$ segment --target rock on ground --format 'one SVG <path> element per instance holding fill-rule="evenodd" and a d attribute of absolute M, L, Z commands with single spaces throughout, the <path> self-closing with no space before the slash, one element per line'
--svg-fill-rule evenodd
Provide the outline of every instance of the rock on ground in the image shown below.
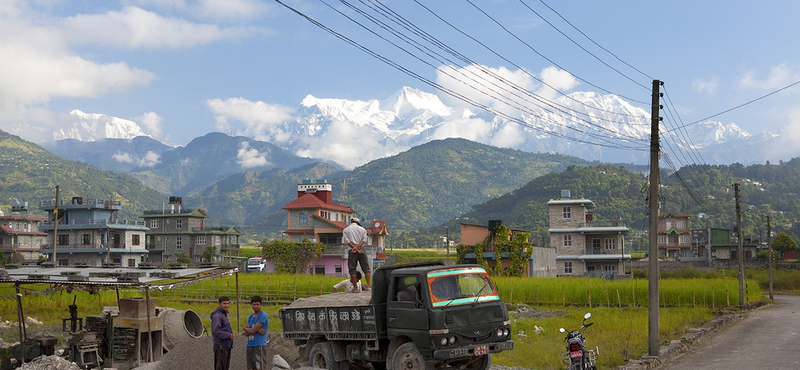
<path fill-rule="evenodd" d="M 76 364 L 58 356 L 40 356 L 29 362 L 24 364 L 17 369 L 21 370 L 80 370 L 80 367 Z"/>

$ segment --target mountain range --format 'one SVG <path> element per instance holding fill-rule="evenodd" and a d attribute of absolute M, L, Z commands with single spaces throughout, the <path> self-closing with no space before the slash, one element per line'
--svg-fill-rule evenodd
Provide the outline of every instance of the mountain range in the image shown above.
<path fill-rule="evenodd" d="M 291 119 L 266 127 L 240 129 L 234 134 L 275 146 L 271 150 L 281 149 L 301 157 L 324 159 L 351 169 L 375 159 L 388 157 L 433 140 L 457 137 L 497 147 L 515 149 L 533 153 L 555 153 L 566 154 L 591 161 L 646 164 L 649 155 L 650 113 L 615 95 L 603 95 L 591 92 L 577 92 L 555 98 L 553 106 L 527 108 L 523 113 L 496 115 L 477 109 L 446 105 L 437 95 L 405 87 L 386 99 L 361 101 L 306 96 L 295 109 Z M 661 126 L 662 148 L 675 162 L 705 164 L 752 164 L 781 159 L 778 150 L 785 147 L 779 134 L 765 132 L 754 134 L 746 132 L 734 123 L 703 121 L 676 127 Z M 84 154 L 101 150 L 75 150 L 75 144 L 45 143 L 45 147 L 62 156 L 121 172 L 133 171 L 146 173 L 145 167 L 157 167 L 162 154 L 177 149 L 165 145 L 161 148 L 143 145 L 140 138 L 138 147 L 133 141 L 123 149 L 117 150 L 113 147 L 123 143 L 103 144 L 106 158 L 89 158 Z M 103 138 L 132 140 L 144 133 L 134 122 L 106 116 L 73 111 L 74 120 L 67 123 L 52 136 L 84 142 L 101 142 Z M 228 158 L 229 163 L 243 163 L 264 169 L 270 169 L 269 158 L 260 157 L 261 149 L 243 148 L 242 155 L 250 155 L 250 162 L 244 162 L 239 158 Z M 177 191 L 183 188 L 179 182 L 170 186 L 161 186 L 161 190 Z M 358 138 L 356 148 L 349 148 L 346 144 L 354 137 Z M 199 187 L 190 185 L 191 192 Z"/>

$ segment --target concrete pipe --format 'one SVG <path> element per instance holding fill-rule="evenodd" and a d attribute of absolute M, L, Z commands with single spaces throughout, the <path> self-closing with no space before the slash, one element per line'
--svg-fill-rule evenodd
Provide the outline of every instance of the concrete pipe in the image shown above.
<path fill-rule="evenodd" d="M 158 316 L 163 318 L 164 331 L 163 334 L 164 340 L 163 342 L 165 351 L 170 351 L 181 342 L 201 337 L 204 331 L 204 327 L 200 318 L 193 310 L 177 310 L 170 308 L 165 308 L 160 311 Z"/>

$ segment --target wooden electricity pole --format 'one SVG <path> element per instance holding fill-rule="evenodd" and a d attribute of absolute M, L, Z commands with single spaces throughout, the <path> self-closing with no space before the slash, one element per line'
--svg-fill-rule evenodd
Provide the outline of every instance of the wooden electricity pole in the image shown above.
<path fill-rule="evenodd" d="M 649 245 L 648 300 L 649 356 L 658 357 L 660 350 L 659 323 L 659 289 L 658 282 L 659 278 L 658 259 L 659 186 L 659 159 L 660 147 L 659 143 L 660 103 L 660 87 L 663 83 L 657 79 L 652 82 L 651 123 L 650 162 L 649 189 Z"/>
<path fill-rule="evenodd" d="M 771 301 L 775 300 L 774 299 L 773 292 L 773 251 L 771 243 L 771 234 L 770 215 L 767 215 L 767 240 L 768 248 L 769 274 L 768 272 L 769 278 L 769 296 Z"/>
<path fill-rule="evenodd" d="M 736 221 L 737 227 L 738 249 L 737 248 L 738 266 L 739 294 L 739 305 L 740 309 L 744 309 L 745 300 L 744 293 L 744 266 L 743 261 L 744 257 L 743 248 L 743 241 L 741 223 L 741 209 L 740 204 L 739 183 L 734 183 L 735 191 Z"/>

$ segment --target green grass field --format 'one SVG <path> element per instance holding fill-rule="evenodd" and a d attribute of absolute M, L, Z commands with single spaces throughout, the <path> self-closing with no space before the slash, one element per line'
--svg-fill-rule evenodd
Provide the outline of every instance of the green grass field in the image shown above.
<path fill-rule="evenodd" d="M 584 312 L 592 312 L 594 325 L 586 331 L 589 346 L 600 346 L 599 369 L 610 369 L 643 355 L 647 350 L 647 279 L 639 279 L 610 281 L 586 278 L 518 278 L 496 277 L 495 281 L 502 298 L 512 310 L 520 303 L 542 311 L 559 313 L 543 318 L 515 319 L 512 324 L 516 349 L 495 356 L 494 364 L 540 369 L 561 369 L 560 354 L 564 347 L 563 336 L 557 328 L 575 329 L 579 326 Z M 660 330 L 663 343 L 678 338 L 690 328 L 699 326 L 714 316 L 715 310 L 738 306 L 738 280 L 729 273 L 724 276 L 712 276 L 685 278 L 665 278 L 660 281 Z M 278 332 L 282 329 L 276 313 L 281 307 L 296 298 L 328 293 L 342 277 L 307 275 L 240 273 L 238 277 L 240 304 L 230 307 L 232 325 L 241 327 L 251 311 L 246 297 L 256 294 L 265 298 L 265 310 L 270 316 L 269 331 Z M 105 306 L 116 306 L 117 293 L 113 288 L 93 294 L 84 290 L 55 290 L 45 284 L 23 285 L 22 307 L 25 314 L 45 323 L 48 328 L 60 331 L 62 318 L 69 317 L 68 307 L 76 297 L 80 317 L 99 314 Z M 216 299 L 220 294 L 236 298 L 236 275 L 204 280 L 190 284 L 151 290 L 151 296 L 159 306 L 193 310 L 202 318 L 207 328 L 210 322 L 209 315 L 217 306 Z M 12 284 L 0 286 L 0 321 L 16 321 L 16 301 Z M 762 286 L 765 273 L 748 271 L 746 297 L 747 302 L 764 300 Z M 782 287 L 797 289 L 796 282 L 800 281 L 800 272 L 787 271 L 775 274 L 790 283 Z M 13 324 L 10 328 L 0 329 L 0 337 L 11 342 L 19 340 L 17 326 Z M 120 289 L 120 298 L 144 297 L 144 292 L 137 289 Z M 38 330 L 30 327 L 29 336 Z"/>

